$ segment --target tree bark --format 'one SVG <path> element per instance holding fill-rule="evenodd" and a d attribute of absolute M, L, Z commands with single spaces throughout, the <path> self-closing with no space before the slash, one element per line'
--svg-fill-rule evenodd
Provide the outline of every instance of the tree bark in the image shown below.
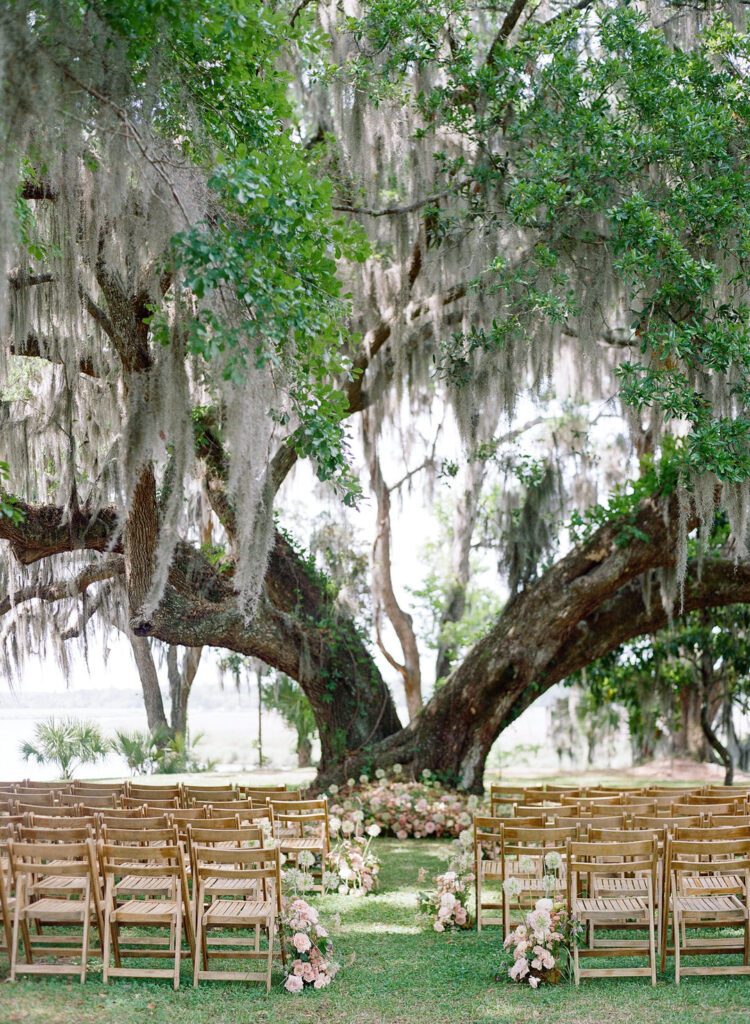
<path fill-rule="evenodd" d="M 169 729 L 159 683 L 158 674 L 149 642 L 147 638 L 128 633 L 128 637 L 131 645 L 141 683 L 147 718 L 148 731 L 152 734 L 159 732 L 168 733 Z"/>
<path fill-rule="evenodd" d="M 486 462 L 480 458 L 468 462 L 464 489 L 456 503 L 453 519 L 451 562 L 451 579 L 446 602 L 439 624 L 435 677 L 437 683 L 448 676 L 452 666 L 453 654 L 442 638 L 443 631 L 447 625 L 460 621 L 466 609 L 466 593 L 471 574 L 471 546 L 486 468 Z"/>
<path fill-rule="evenodd" d="M 734 761 L 729 749 L 720 741 L 713 724 L 713 716 L 710 709 L 711 696 L 716 684 L 713 663 L 709 653 L 703 652 L 701 656 L 699 669 L 701 684 L 701 710 L 700 719 L 703 732 L 710 747 L 716 754 L 725 769 L 725 776 L 724 785 L 731 786 L 734 780 Z"/>
<path fill-rule="evenodd" d="M 170 691 L 170 726 L 173 736 L 179 735 L 185 737 L 187 731 L 188 709 L 188 702 L 192 687 L 200 663 L 203 647 L 187 647 L 180 666 L 177 648 L 173 645 L 169 645 L 167 652 L 167 666 Z"/>
<path fill-rule="evenodd" d="M 401 608 L 393 587 L 391 568 L 391 543 L 390 494 L 382 474 L 379 458 L 365 426 L 363 430 L 370 474 L 371 486 L 376 499 L 377 515 L 375 539 L 372 551 L 372 571 L 376 634 L 378 646 L 386 659 L 402 678 L 410 723 L 414 720 L 422 708 L 421 669 L 419 649 L 411 615 Z M 397 636 L 404 660 L 400 663 L 388 650 L 382 638 L 381 623 L 384 612 Z"/>
<path fill-rule="evenodd" d="M 300 768 L 304 768 L 309 767 L 312 761 L 312 744 L 309 738 L 299 739 L 296 750 L 298 766 Z"/>

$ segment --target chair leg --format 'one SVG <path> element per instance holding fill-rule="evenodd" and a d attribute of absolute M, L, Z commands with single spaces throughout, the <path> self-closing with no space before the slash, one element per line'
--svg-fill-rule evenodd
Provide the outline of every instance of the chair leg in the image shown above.
<path fill-rule="evenodd" d="M 10 980 L 15 982 L 16 978 L 17 956 L 20 924 L 21 904 L 22 901 L 20 893 L 17 893 L 14 911 L 12 940 L 12 944 L 10 954 L 11 959 L 10 968 Z M 30 944 L 28 948 L 30 955 Z"/>
<path fill-rule="evenodd" d="M 476 924 L 477 932 L 480 933 L 482 929 L 481 900 L 482 887 L 481 884 L 481 867 L 478 867 L 476 873 Z"/>
<path fill-rule="evenodd" d="M 180 983 L 180 968 L 182 944 L 182 900 L 180 896 L 177 902 L 176 918 L 173 923 L 176 940 L 174 944 L 174 981 L 173 986 L 176 991 L 179 987 Z"/>
<path fill-rule="evenodd" d="M 655 986 L 657 982 L 656 967 L 656 949 L 655 936 L 654 913 L 653 905 L 649 903 L 648 915 L 649 937 L 649 962 L 651 970 L 651 974 L 652 986 Z"/>
<path fill-rule="evenodd" d="M 573 943 L 573 955 L 574 979 L 576 987 L 580 987 L 580 973 L 579 954 L 577 936 Z M 575 916 L 575 910 L 573 909 L 571 913 Z"/>
<path fill-rule="evenodd" d="M 111 933 L 112 926 L 110 920 L 110 910 L 108 905 L 105 911 L 104 923 L 103 950 L 103 974 L 102 979 L 105 986 L 109 981 L 110 957 Z"/>
<path fill-rule="evenodd" d="M 89 901 L 83 920 L 82 946 L 81 953 L 81 960 L 80 983 L 84 984 L 86 979 L 87 965 L 89 950 L 89 935 L 91 912 L 91 905 Z"/>
<path fill-rule="evenodd" d="M 268 951 L 267 970 L 266 989 L 270 993 L 273 958 L 274 936 L 274 916 L 272 915 L 269 922 L 268 929 Z"/>
<path fill-rule="evenodd" d="M 679 912 L 675 906 L 672 915 L 672 921 L 675 957 L 675 981 L 676 985 L 680 985 L 680 964 L 682 923 L 680 920 Z"/>
<path fill-rule="evenodd" d="M 203 914 L 199 907 L 195 936 L 196 946 L 194 956 L 194 963 L 193 982 L 195 988 L 199 983 L 199 973 L 201 961 L 203 932 Z"/>

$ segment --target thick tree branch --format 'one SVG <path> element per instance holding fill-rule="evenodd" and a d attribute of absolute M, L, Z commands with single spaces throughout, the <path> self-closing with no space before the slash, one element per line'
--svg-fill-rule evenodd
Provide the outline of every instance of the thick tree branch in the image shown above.
<path fill-rule="evenodd" d="M 84 594 L 92 584 L 110 579 L 124 572 L 123 556 L 113 555 L 103 560 L 89 564 L 75 576 L 68 580 L 57 581 L 50 584 L 33 584 L 6 595 L 0 602 L 0 615 L 4 615 L 19 605 L 35 600 L 51 603 Z"/>
<path fill-rule="evenodd" d="M 19 343 L 11 342 L 10 351 L 12 355 L 42 359 L 57 365 L 65 365 L 65 361 L 60 349 L 57 339 L 50 341 L 42 338 L 31 330 Z M 78 364 L 79 372 L 87 376 L 96 378 L 99 376 L 90 357 L 81 357 Z"/>

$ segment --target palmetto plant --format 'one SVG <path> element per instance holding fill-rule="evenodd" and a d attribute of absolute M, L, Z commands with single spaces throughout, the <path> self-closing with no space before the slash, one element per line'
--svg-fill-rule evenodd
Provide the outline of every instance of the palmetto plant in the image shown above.
<path fill-rule="evenodd" d="M 54 717 L 36 724 L 33 741 L 22 741 L 20 748 L 22 756 L 27 761 L 33 760 L 42 765 L 56 765 L 59 769 L 60 777 L 66 779 L 72 778 L 74 770 L 84 764 L 94 764 L 105 756 L 110 749 L 110 743 L 103 735 L 98 725 L 93 722 L 71 718 L 62 719 L 58 722 Z"/>

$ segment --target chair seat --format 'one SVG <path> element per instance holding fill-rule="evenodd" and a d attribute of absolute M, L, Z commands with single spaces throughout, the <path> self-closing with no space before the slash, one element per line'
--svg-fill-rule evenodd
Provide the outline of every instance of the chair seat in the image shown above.
<path fill-rule="evenodd" d="M 227 900 L 219 900 L 206 907 L 203 916 L 203 922 L 221 924 L 228 923 L 229 919 L 240 920 L 246 923 L 255 921 L 264 922 L 271 920 L 274 916 L 274 907 L 272 903 L 263 901 Z"/>
<path fill-rule="evenodd" d="M 699 895 L 708 894 L 713 895 L 743 893 L 745 886 L 744 878 L 737 875 L 726 875 L 711 874 L 707 875 L 687 876 L 682 879 L 683 895 Z"/>
<path fill-rule="evenodd" d="M 647 880 L 643 878 L 606 878 L 598 877 L 596 880 L 596 890 L 598 894 L 608 893 L 641 894 L 647 892 Z"/>
<path fill-rule="evenodd" d="M 747 909 L 744 903 L 735 895 L 715 895 L 693 896 L 678 895 L 672 899 L 673 905 L 683 913 L 700 915 L 727 914 L 743 919 L 747 918 Z"/>
<path fill-rule="evenodd" d="M 117 884 L 116 889 L 116 895 L 146 892 L 157 893 L 172 891 L 172 879 L 161 877 L 124 876 Z"/>
<path fill-rule="evenodd" d="M 52 893 L 84 892 L 87 879 L 83 877 L 69 876 L 62 875 L 60 876 L 49 876 L 29 886 L 29 891 L 35 894 L 40 893 L 54 894 Z"/>
<path fill-rule="evenodd" d="M 628 895 L 617 897 L 580 898 L 575 900 L 575 913 L 587 916 L 601 915 L 614 916 L 624 916 L 641 915 L 648 912 L 648 907 L 646 901 L 638 896 Z"/>
<path fill-rule="evenodd" d="M 296 838 L 281 838 L 279 846 L 282 851 L 299 852 L 307 850 L 312 851 L 324 851 L 325 847 L 325 840 L 319 837 L 298 837 Z"/>
<path fill-rule="evenodd" d="M 84 901 L 49 898 L 42 898 L 26 905 L 21 911 L 22 916 L 28 919 L 45 920 L 59 920 L 63 919 L 82 920 L 92 908 L 91 904 L 87 905 Z"/>
<path fill-rule="evenodd" d="M 482 878 L 487 879 L 498 879 L 502 878 L 502 866 L 500 860 L 494 860 L 488 859 L 481 861 L 480 865 Z"/>
<path fill-rule="evenodd" d="M 209 878 L 205 880 L 205 893 L 215 895 L 225 893 L 233 893 L 238 891 L 243 894 L 252 887 L 246 878 Z M 260 888 L 260 881 L 257 886 Z"/>
<path fill-rule="evenodd" d="M 169 924 L 176 917 L 178 906 L 177 901 L 171 900 L 131 900 L 118 906 L 111 914 L 111 920 L 121 924 L 155 924 L 162 923 Z"/>

